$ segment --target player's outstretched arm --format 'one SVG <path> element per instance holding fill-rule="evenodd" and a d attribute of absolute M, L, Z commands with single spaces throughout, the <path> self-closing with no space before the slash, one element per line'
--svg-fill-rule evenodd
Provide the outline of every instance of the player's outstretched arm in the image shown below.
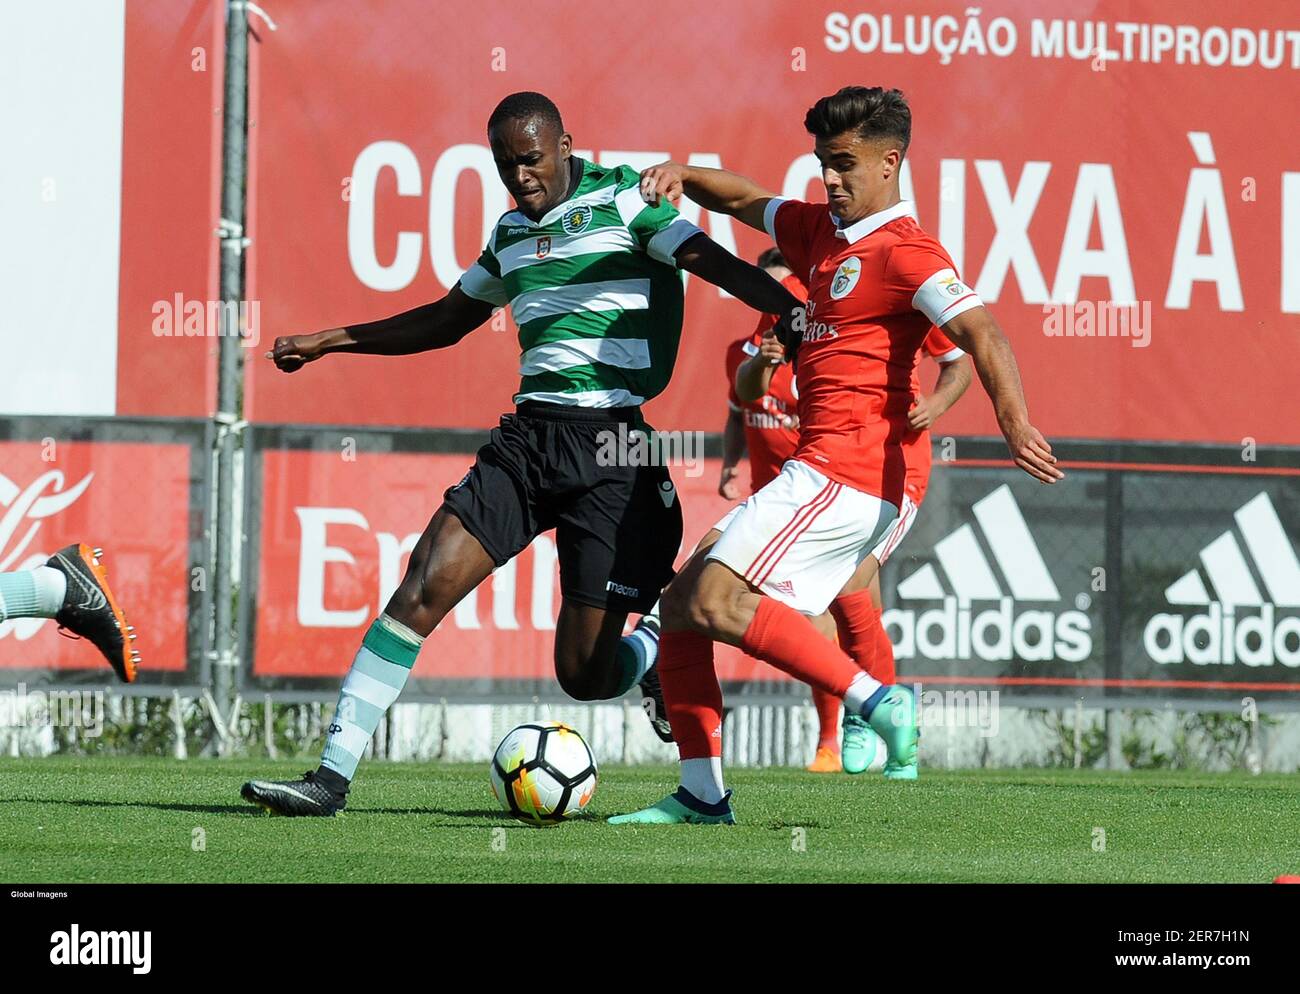
<path fill-rule="evenodd" d="M 802 302 L 768 274 L 757 267 L 737 258 L 703 233 L 697 233 L 681 244 L 673 255 L 678 266 L 727 291 L 750 307 L 765 314 L 788 315 L 803 308 Z"/>
<path fill-rule="evenodd" d="M 493 310 L 493 304 L 467 296 L 457 285 L 445 296 L 437 301 L 377 321 L 304 335 L 277 337 L 266 357 L 272 359 L 281 371 L 292 372 L 330 353 L 347 353 L 396 356 L 413 354 L 454 345 L 489 318 Z"/>
<path fill-rule="evenodd" d="M 1065 475 L 1057 467 L 1050 445 L 1029 421 L 1018 367 L 1009 342 L 985 306 L 977 306 L 963 312 L 942 326 L 942 330 L 951 341 L 970 354 L 985 390 L 993 404 L 999 425 L 1016 465 L 1030 475 L 1044 483 L 1054 483 Z"/>
<path fill-rule="evenodd" d="M 768 202 L 776 196 L 746 177 L 724 170 L 684 165 L 676 162 L 666 162 L 646 169 L 641 174 L 640 188 L 643 199 L 656 206 L 661 196 L 675 202 L 683 193 L 709 211 L 732 215 L 751 227 L 764 232 L 764 213 Z"/>

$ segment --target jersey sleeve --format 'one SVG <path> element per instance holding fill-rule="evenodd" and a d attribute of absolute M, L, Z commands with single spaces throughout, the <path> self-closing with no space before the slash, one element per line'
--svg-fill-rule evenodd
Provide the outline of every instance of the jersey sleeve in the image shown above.
<path fill-rule="evenodd" d="M 947 363 L 955 361 L 966 355 L 965 351 L 957 346 L 938 328 L 934 327 L 930 331 L 923 343 L 923 352 L 939 363 Z"/>
<path fill-rule="evenodd" d="M 767 204 L 764 213 L 764 227 L 793 272 L 802 279 L 809 274 L 811 256 L 811 247 L 816 224 L 828 215 L 828 209 L 826 205 L 773 197 Z"/>
<path fill-rule="evenodd" d="M 502 280 L 500 265 L 490 244 L 484 249 L 477 261 L 460 278 L 460 289 L 469 297 L 498 306 L 506 306 L 510 301 Z"/>
<path fill-rule="evenodd" d="M 659 262 L 676 267 L 675 252 L 686 240 L 703 231 L 698 226 L 681 217 L 679 211 L 666 198 L 662 198 L 657 206 L 648 205 L 641 196 L 639 187 L 640 175 L 629 167 L 621 167 L 618 192 L 615 199 L 621 218 L 638 247 Z"/>
<path fill-rule="evenodd" d="M 978 295 L 960 279 L 950 258 L 937 240 L 927 237 L 900 242 L 893 247 L 887 264 L 886 279 L 894 291 L 910 298 L 911 306 L 922 313 L 938 328 L 963 312 L 983 304 Z"/>

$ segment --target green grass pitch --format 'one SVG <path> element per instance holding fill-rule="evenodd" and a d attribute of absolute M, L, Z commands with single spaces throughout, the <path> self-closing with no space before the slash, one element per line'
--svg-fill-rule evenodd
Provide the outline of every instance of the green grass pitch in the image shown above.
<path fill-rule="evenodd" d="M 652 802 L 676 784 L 671 768 L 606 767 L 586 818 L 543 831 L 512 821 L 496 808 L 483 765 L 369 763 L 363 767 L 347 813 L 336 819 L 278 819 L 243 803 L 237 791 L 244 778 L 300 775 L 307 762 L 57 758 L 0 760 L 0 880 L 27 883 L 128 882 L 582 882 L 586 881 L 943 882 L 1268 882 L 1281 873 L 1300 873 L 1300 776 L 1164 773 L 1109 774 L 1091 771 L 924 771 L 916 783 L 891 783 L 872 773 L 858 777 L 817 775 L 791 770 L 735 770 L 730 773 L 738 826 L 608 826 L 602 818 Z"/>

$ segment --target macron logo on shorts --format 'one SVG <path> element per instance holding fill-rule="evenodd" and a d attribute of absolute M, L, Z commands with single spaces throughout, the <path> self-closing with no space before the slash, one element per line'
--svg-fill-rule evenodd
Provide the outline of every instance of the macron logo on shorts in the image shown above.
<path fill-rule="evenodd" d="M 635 598 L 640 596 L 639 588 L 627 586 L 611 580 L 607 582 L 606 588 L 607 592 L 615 593 L 622 596 Z"/>

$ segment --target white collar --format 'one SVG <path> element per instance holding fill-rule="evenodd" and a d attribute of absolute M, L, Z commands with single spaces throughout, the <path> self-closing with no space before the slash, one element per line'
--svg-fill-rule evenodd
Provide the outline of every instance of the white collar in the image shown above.
<path fill-rule="evenodd" d="M 835 214 L 830 215 L 837 228 L 836 236 L 845 240 L 851 244 L 855 243 L 889 222 L 905 216 L 916 217 L 915 206 L 912 201 L 904 200 L 888 208 L 866 216 L 844 228 Z"/>

